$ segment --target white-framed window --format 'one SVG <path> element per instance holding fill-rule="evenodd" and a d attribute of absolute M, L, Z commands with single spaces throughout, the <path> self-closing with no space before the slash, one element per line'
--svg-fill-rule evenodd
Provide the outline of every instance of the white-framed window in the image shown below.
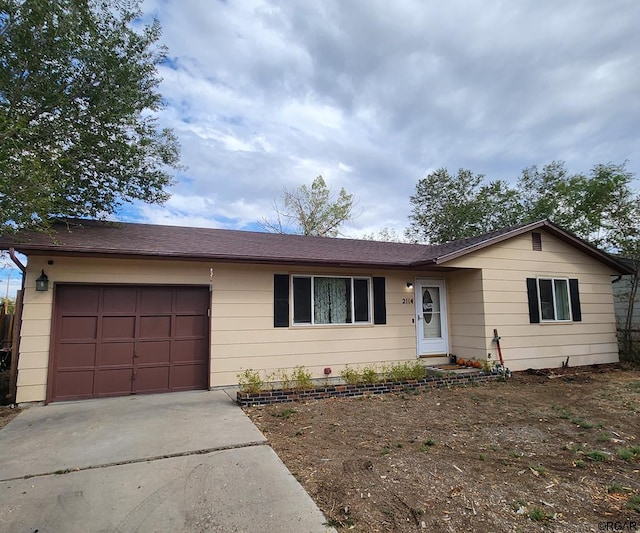
<path fill-rule="evenodd" d="M 293 275 L 292 280 L 293 308 L 293 324 L 317 325 L 332 324 L 364 324 L 371 323 L 371 278 L 366 277 L 299 275 Z"/>
<path fill-rule="evenodd" d="M 538 295 L 541 321 L 572 321 L 569 284 L 569 280 L 565 278 L 538 278 Z"/>

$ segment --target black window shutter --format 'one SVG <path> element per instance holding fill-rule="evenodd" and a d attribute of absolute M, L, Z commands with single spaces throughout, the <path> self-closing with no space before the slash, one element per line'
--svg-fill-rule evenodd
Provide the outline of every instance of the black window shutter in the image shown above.
<path fill-rule="evenodd" d="M 374 319 L 374 324 L 386 324 L 386 307 L 385 284 L 385 277 L 373 277 Z"/>
<path fill-rule="evenodd" d="M 289 327 L 289 276 L 282 274 L 274 274 L 274 327 Z"/>
<path fill-rule="evenodd" d="M 539 323 L 540 319 L 538 301 L 538 297 L 537 282 L 536 278 L 527 278 L 526 282 L 527 284 L 527 288 L 528 302 L 530 323 Z"/>
<path fill-rule="evenodd" d="M 572 316 L 573 321 L 581 321 L 581 307 L 580 303 L 578 283 L 578 279 L 569 279 L 569 284 L 571 304 Z"/>
<path fill-rule="evenodd" d="M 296 277 L 293 278 L 293 290 L 294 324 L 310 324 L 312 320 L 311 319 L 312 308 L 311 301 L 311 277 Z"/>

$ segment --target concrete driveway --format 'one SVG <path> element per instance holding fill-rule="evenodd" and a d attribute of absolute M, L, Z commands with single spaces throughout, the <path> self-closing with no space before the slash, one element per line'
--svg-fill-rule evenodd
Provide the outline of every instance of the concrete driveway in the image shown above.
<path fill-rule="evenodd" d="M 261 433 L 223 391 L 193 392 L 105 399 L 29 407 L 0 431 L 0 522 L 2 531 L 49 532 L 157 532 L 172 531 L 261 532 L 331 532 L 321 512 L 269 446 Z"/>

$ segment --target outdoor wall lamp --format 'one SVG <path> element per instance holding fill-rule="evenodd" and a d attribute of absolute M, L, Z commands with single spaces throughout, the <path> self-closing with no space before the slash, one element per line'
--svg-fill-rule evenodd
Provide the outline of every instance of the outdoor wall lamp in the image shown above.
<path fill-rule="evenodd" d="M 413 282 L 409 281 L 411 282 L 407 282 L 406 285 L 408 289 L 412 289 L 413 287 Z"/>
<path fill-rule="evenodd" d="M 36 279 L 36 291 L 40 291 L 40 292 L 49 290 L 48 289 L 48 285 L 49 281 L 47 276 L 44 271 L 43 269 L 42 272 L 40 276 Z"/>

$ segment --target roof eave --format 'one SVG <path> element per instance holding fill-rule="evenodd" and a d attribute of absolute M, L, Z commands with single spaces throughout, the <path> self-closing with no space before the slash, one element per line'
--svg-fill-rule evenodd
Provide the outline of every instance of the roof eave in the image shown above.
<path fill-rule="evenodd" d="M 16 250 L 25 255 L 45 255 L 70 257 L 140 259 L 212 262 L 217 262 L 272 265 L 279 264 L 306 266 L 320 265 L 327 267 L 371 268 L 380 269 L 413 269 L 412 263 L 357 261 L 349 261 L 334 259 L 282 257 L 242 256 L 223 254 L 193 254 L 162 252 L 148 252 L 115 250 L 107 249 L 63 248 L 47 246 L 31 246 L 16 247 Z"/>

